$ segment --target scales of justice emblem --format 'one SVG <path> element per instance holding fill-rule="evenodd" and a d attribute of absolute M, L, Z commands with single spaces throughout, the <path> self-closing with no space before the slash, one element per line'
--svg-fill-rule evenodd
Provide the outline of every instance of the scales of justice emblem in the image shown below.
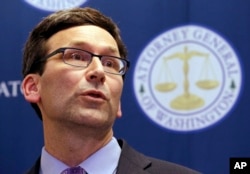
<path fill-rule="evenodd" d="M 198 58 L 204 58 L 204 61 L 200 79 L 195 83 L 199 88 L 207 90 L 211 90 L 218 87 L 220 83 L 216 78 L 216 75 L 214 71 L 213 66 L 209 58 L 209 53 L 205 53 L 198 51 L 188 49 L 188 46 L 185 46 L 182 52 L 177 52 L 169 56 L 163 57 L 163 63 L 158 77 L 160 77 L 159 82 L 155 85 L 155 89 L 160 92 L 169 92 L 175 89 L 177 86 L 173 79 L 171 71 L 168 66 L 168 61 L 171 61 L 171 59 L 180 59 L 183 64 L 182 70 L 183 70 L 183 93 L 171 101 L 170 105 L 173 109 L 180 110 L 190 110 L 198 108 L 204 106 L 204 99 L 198 95 L 194 94 L 190 91 L 189 71 L 190 67 L 189 64 L 189 60 L 195 57 Z"/>
<path fill-rule="evenodd" d="M 226 40 L 216 33 L 204 27 L 193 25 L 186 25 L 169 30 L 159 35 L 150 42 L 142 51 L 136 63 L 134 74 L 134 90 L 137 101 L 142 110 L 149 119 L 158 125 L 169 130 L 178 131 L 192 131 L 202 129 L 213 125 L 224 118 L 231 110 L 235 105 L 241 90 L 242 76 L 241 67 L 237 56 L 232 47 L 228 44 Z"/>

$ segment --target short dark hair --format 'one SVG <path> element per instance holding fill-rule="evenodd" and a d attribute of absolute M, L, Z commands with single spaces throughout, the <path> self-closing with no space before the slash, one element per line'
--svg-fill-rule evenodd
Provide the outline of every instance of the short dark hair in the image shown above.
<path fill-rule="evenodd" d="M 49 38 L 56 33 L 62 30 L 73 27 L 77 26 L 88 25 L 92 25 L 100 27 L 104 29 L 112 35 L 116 42 L 118 46 L 119 52 L 121 57 L 126 58 L 127 56 L 127 51 L 125 46 L 122 40 L 120 35 L 120 31 L 118 27 L 112 20 L 112 19 L 104 15 L 99 11 L 92 8 L 86 7 L 84 8 L 75 8 L 67 10 L 62 10 L 54 13 L 46 17 L 33 29 L 28 38 L 25 44 L 23 52 L 23 56 L 22 71 L 23 77 L 31 73 L 37 73 L 42 75 L 44 70 L 45 64 L 47 62 L 39 61 L 39 60 L 46 56 L 47 52 L 46 43 Z M 32 106 L 40 118 L 42 119 L 42 116 L 40 110 L 36 104 L 32 102 Z"/>

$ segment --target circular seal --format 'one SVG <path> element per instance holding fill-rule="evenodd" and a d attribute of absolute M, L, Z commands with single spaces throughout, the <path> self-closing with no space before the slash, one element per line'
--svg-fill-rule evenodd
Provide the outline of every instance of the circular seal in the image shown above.
<path fill-rule="evenodd" d="M 24 1 L 31 5 L 39 9 L 49 11 L 56 11 L 60 10 L 65 9 L 76 7 L 77 7 L 85 3 L 88 0 L 41 0 L 26 0 Z"/>
<path fill-rule="evenodd" d="M 164 128 L 175 131 L 192 131 L 205 128 L 215 124 L 227 115 L 235 104 L 240 92 L 242 84 L 242 73 L 238 57 L 228 42 L 219 35 L 211 30 L 200 26 L 192 25 L 186 25 L 169 30 L 159 35 L 155 38 L 147 45 L 138 58 L 134 72 L 134 77 L 133 81 L 135 96 L 141 108 L 148 117 L 156 124 Z"/>

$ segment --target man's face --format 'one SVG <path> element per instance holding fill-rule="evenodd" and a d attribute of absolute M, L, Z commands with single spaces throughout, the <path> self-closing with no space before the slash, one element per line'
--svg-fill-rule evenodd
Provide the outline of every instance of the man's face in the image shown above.
<path fill-rule="evenodd" d="M 37 87 L 39 95 L 39 100 L 37 103 L 42 113 L 44 123 L 47 121 L 56 121 L 76 124 L 99 128 L 102 126 L 111 127 L 116 117 L 120 117 L 121 115 L 120 100 L 123 84 L 122 76 L 106 73 L 98 57 L 93 57 L 93 59 L 87 68 L 80 68 L 65 64 L 62 59 L 62 54 L 60 53 L 48 59 L 46 64 L 44 73 L 37 78 Z M 60 31 L 52 36 L 47 43 L 48 53 L 62 47 L 70 47 L 82 49 L 93 53 L 97 55 L 103 55 L 120 56 L 116 42 L 112 36 L 105 30 L 99 27 L 88 25 L 86 26 L 79 26 Z"/>

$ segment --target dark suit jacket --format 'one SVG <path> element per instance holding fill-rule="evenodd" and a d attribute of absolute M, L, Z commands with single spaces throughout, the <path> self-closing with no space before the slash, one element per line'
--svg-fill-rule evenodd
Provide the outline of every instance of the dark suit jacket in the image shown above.
<path fill-rule="evenodd" d="M 146 156 L 138 152 L 131 147 L 123 140 L 118 140 L 120 146 L 121 146 L 122 150 L 118 165 L 117 172 L 115 173 L 120 174 L 198 174 L 200 173 L 190 169 L 189 169 L 180 165 L 165 161 L 149 157 Z M 40 164 L 40 157 L 35 164 L 26 174 L 39 174 Z"/>

